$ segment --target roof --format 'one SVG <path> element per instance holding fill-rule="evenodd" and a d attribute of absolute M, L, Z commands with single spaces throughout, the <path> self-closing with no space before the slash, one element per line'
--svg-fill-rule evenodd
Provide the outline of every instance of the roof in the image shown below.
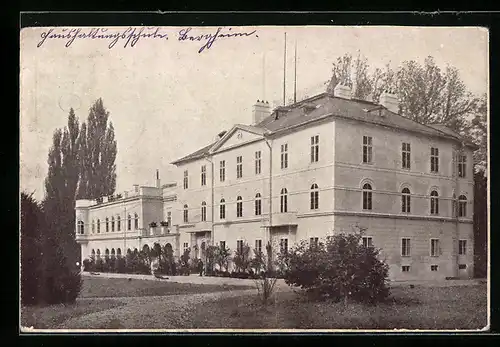
<path fill-rule="evenodd" d="M 474 144 L 442 124 L 425 125 L 395 113 L 376 103 L 358 99 L 345 99 L 326 93 L 322 93 L 292 105 L 277 107 L 269 116 L 259 123 L 253 126 L 238 124 L 232 128 L 238 128 L 262 135 L 279 133 L 299 126 L 331 117 L 340 117 L 359 121 L 423 134 L 429 136 L 434 136 L 462 141 L 471 147 L 476 148 Z M 211 147 L 220 141 L 217 141 L 197 151 L 172 163 L 174 164 L 202 157 L 210 152 Z M 230 130 L 222 138 L 232 136 Z"/>

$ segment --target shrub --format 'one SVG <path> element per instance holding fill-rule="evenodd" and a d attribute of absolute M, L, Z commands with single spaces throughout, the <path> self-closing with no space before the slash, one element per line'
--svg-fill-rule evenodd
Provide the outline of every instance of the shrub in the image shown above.
<path fill-rule="evenodd" d="M 249 269 L 251 261 L 250 256 L 250 249 L 249 245 L 246 243 L 240 248 L 242 249 L 238 248 L 235 252 L 235 255 L 233 259 L 235 267 L 237 272 L 245 272 Z"/>
<path fill-rule="evenodd" d="M 216 264 L 219 266 L 219 270 L 222 271 L 224 268 L 226 272 L 227 270 L 228 272 L 228 266 L 230 258 L 231 253 L 230 249 L 224 246 L 224 248 L 217 246 L 216 250 L 215 259 Z"/>
<path fill-rule="evenodd" d="M 102 272 L 104 267 L 104 263 L 102 258 L 100 257 L 99 256 L 96 260 L 95 265 L 95 271 L 98 272 Z"/>
<path fill-rule="evenodd" d="M 127 271 L 126 264 L 126 260 L 122 256 L 118 256 L 116 260 L 116 272 L 121 273 L 126 273 Z"/>
<path fill-rule="evenodd" d="M 346 303 L 349 298 L 362 302 L 375 303 L 384 300 L 389 294 L 389 289 L 386 282 L 388 275 L 388 265 L 378 259 L 379 250 L 372 247 L 366 247 L 361 243 L 363 232 L 355 232 L 351 234 L 337 234 L 326 239 L 326 243 L 322 243 L 312 248 L 308 243 L 303 242 L 289 252 L 284 278 L 287 284 L 300 287 L 309 293 L 323 297 L 330 297 L 337 301 L 342 300 Z"/>
<path fill-rule="evenodd" d="M 94 271 L 94 263 L 93 259 L 84 259 L 83 262 L 83 270 L 88 272 L 90 271 Z"/>

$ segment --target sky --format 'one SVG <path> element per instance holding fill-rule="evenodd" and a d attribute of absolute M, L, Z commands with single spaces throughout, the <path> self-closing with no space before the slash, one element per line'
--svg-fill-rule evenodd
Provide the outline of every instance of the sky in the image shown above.
<path fill-rule="evenodd" d="M 143 33 L 158 33 L 157 37 L 140 37 L 132 48 L 126 27 L 107 27 L 107 33 L 124 33 L 125 39 L 120 39 L 109 49 L 112 38 L 102 39 L 77 38 L 67 46 L 68 38 L 43 38 L 50 29 L 52 34 L 66 34 L 71 28 L 25 28 L 21 31 L 20 74 L 20 189 L 32 193 L 38 200 L 44 197 L 44 180 L 48 171 L 47 158 L 54 130 L 66 126 L 69 108 L 73 107 L 80 123 L 86 121 L 90 107 L 95 100 L 101 97 L 115 129 L 118 151 L 116 161 L 117 171 L 117 192 L 131 189 L 133 184 L 154 185 L 157 168 L 163 183 L 172 182 L 175 169 L 170 163 L 212 142 L 220 131 L 230 129 L 235 123 L 252 124 L 252 105 L 258 100 L 267 100 L 273 105 L 283 99 L 284 32 L 287 36 L 286 91 L 287 99 L 293 96 L 294 80 L 294 46 L 297 45 L 297 90 L 299 97 L 324 92 L 335 59 L 347 53 L 364 55 L 372 67 L 382 67 L 389 62 L 394 68 L 406 59 L 421 62 L 429 55 L 433 56 L 438 66 L 444 68 L 449 64 L 459 69 L 462 78 L 471 92 L 478 94 L 486 93 L 488 86 L 488 32 L 485 28 L 431 27 L 312 27 L 223 27 L 219 33 L 246 33 L 250 35 L 216 38 L 212 45 L 198 53 L 206 41 L 179 40 L 181 27 L 144 28 Z M 214 34 L 218 27 L 193 27 L 186 35 Z M 81 33 L 88 33 L 91 28 L 81 28 Z"/>

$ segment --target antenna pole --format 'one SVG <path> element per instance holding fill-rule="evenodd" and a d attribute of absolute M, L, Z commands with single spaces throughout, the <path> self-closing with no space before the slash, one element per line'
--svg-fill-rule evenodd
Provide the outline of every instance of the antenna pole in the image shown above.
<path fill-rule="evenodd" d="M 286 104 L 286 33 L 285 31 L 284 37 L 285 41 L 284 42 L 284 69 L 283 74 L 284 72 L 283 79 L 283 106 L 287 105 Z"/>
<path fill-rule="evenodd" d="M 297 97 L 296 99 L 297 93 L 297 42 L 295 39 L 295 64 L 294 89 L 294 103 L 298 102 L 297 101 Z"/>
<path fill-rule="evenodd" d="M 266 100 L 266 96 L 265 79 L 265 51 L 263 54 L 263 62 L 262 81 L 262 96 L 263 100 Z"/>

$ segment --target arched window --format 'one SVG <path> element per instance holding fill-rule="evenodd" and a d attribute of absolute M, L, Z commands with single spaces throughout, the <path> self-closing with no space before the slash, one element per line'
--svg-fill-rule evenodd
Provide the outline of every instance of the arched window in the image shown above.
<path fill-rule="evenodd" d="M 95 233 L 95 222 L 96 221 L 92 220 L 92 233 Z"/>
<path fill-rule="evenodd" d="M 119 216 L 117 216 L 117 231 L 121 231 L 121 217 Z"/>
<path fill-rule="evenodd" d="M 135 213 L 134 224 L 134 229 L 137 229 L 135 230 L 139 229 L 139 217 L 137 213 Z"/>
<path fill-rule="evenodd" d="M 112 257 L 116 256 L 115 250 L 113 247 L 111 250 L 111 255 Z"/>
<path fill-rule="evenodd" d="M 236 205 L 237 211 L 237 217 L 242 217 L 243 215 L 243 209 L 242 198 L 243 197 L 239 196 L 237 198 L 237 207 Z"/>
<path fill-rule="evenodd" d="M 91 254 L 90 258 L 91 257 L 93 259 L 95 259 L 95 254 L 96 256 L 95 251 L 96 250 L 92 249 Z"/>
<path fill-rule="evenodd" d="M 105 257 L 109 257 L 110 252 L 108 248 L 106 248 L 105 251 Z"/>
<path fill-rule="evenodd" d="M 100 249 L 97 249 L 96 255 L 97 253 L 97 258 L 100 258 L 101 254 Z"/>
<path fill-rule="evenodd" d="M 262 214 L 262 207 L 261 194 L 259 193 L 257 193 L 255 197 L 255 215 L 258 216 Z"/>
<path fill-rule="evenodd" d="M 439 213 L 439 202 L 438 195 L 437 191 L 433 190 L 430 195 L 431 196 L 430 201 L 430 211 L 431 215 L 438 215 Z"/>
<path fill-rule="evenodd" d="M 458 199 L 458 216 L 461 217 L 466 217 L 467 215 L 467 199 L 465 195 L 460 195 Z"/>
<path fill-rule="evenodd" d="M 127 219 L 127 230 L 129 230 L 130 232 L 131 228 L 131 216 L 132 215 L 128 214 Z"/>
<path fill-rule="evenodd" d="M 115 220 L 114 215 L 111 219 L 111 231 L 114 232 L 115 230 Z"/>
<path fill-rule="evenodd" d="M 318 186 L 317 184 L 313 184 L 311 187 L 310 198 L 310 209 L 313 210 L 317 210 L 319 207 L 319 191 Z"/>
<path fill-rule="evenodd" d="M 282 213 L 286 213 L 287 211 L 287 189 L 285 188 L 283 188 L 280 193 L 280 212 Z"/>
<path fill-rule="evenodd" d="M 121 248 L 117 248 L 116 255 L 117 253 L 117 257 L 121 257 L 122 253 L 121 252 Z"/>
<path fill-rule="evenodd" d="M 83 235 L 84 233 L 84 222 L 80 220 L 79 220 L 77 224 L 78 226 L 78 234 Z"/>
<path fill-rule="evenodd" d="M 204 200 L 201 205 L 202 205 L 201 208 L 201 221 L 206 221 L 206 215 L 207 211 L 206 207 L 206 203 Z"/>
<path fill-rule="evenodd" d="M 410 206 L 411 199 L 410 195 L 410 191 L 408 188 L 404 188 L 402 191 L 402 212 L 405 213 L 410 213 L 411 209 Z"/>
<path fill-rule="evenodd" d="M 189 218 L 188 217 L 188 206 L 186 203 L 184 206 L 183 215 L 183 219 L 184 223 L 188 223 Z"/>
<path fill-rule="evenodd" d="M 106 232 L 109 232 L 109 220 L 107 217 L 105 220 L 105 226 Z"/>
<path fill-rule="evenodd" d="M 225 219 L 225 199 L 221 199 L 220 202 L 220 219 Z"/>
<path fill-rule="evenodd" d="M 366 183 L 363 186 L 363 210 L 372 210 L 372 188 L 370 184 Z"/>
<path fill-rule="evenodd" d="M 100 233 L 100 219 L 97 219 L 97 233 Z"/>

